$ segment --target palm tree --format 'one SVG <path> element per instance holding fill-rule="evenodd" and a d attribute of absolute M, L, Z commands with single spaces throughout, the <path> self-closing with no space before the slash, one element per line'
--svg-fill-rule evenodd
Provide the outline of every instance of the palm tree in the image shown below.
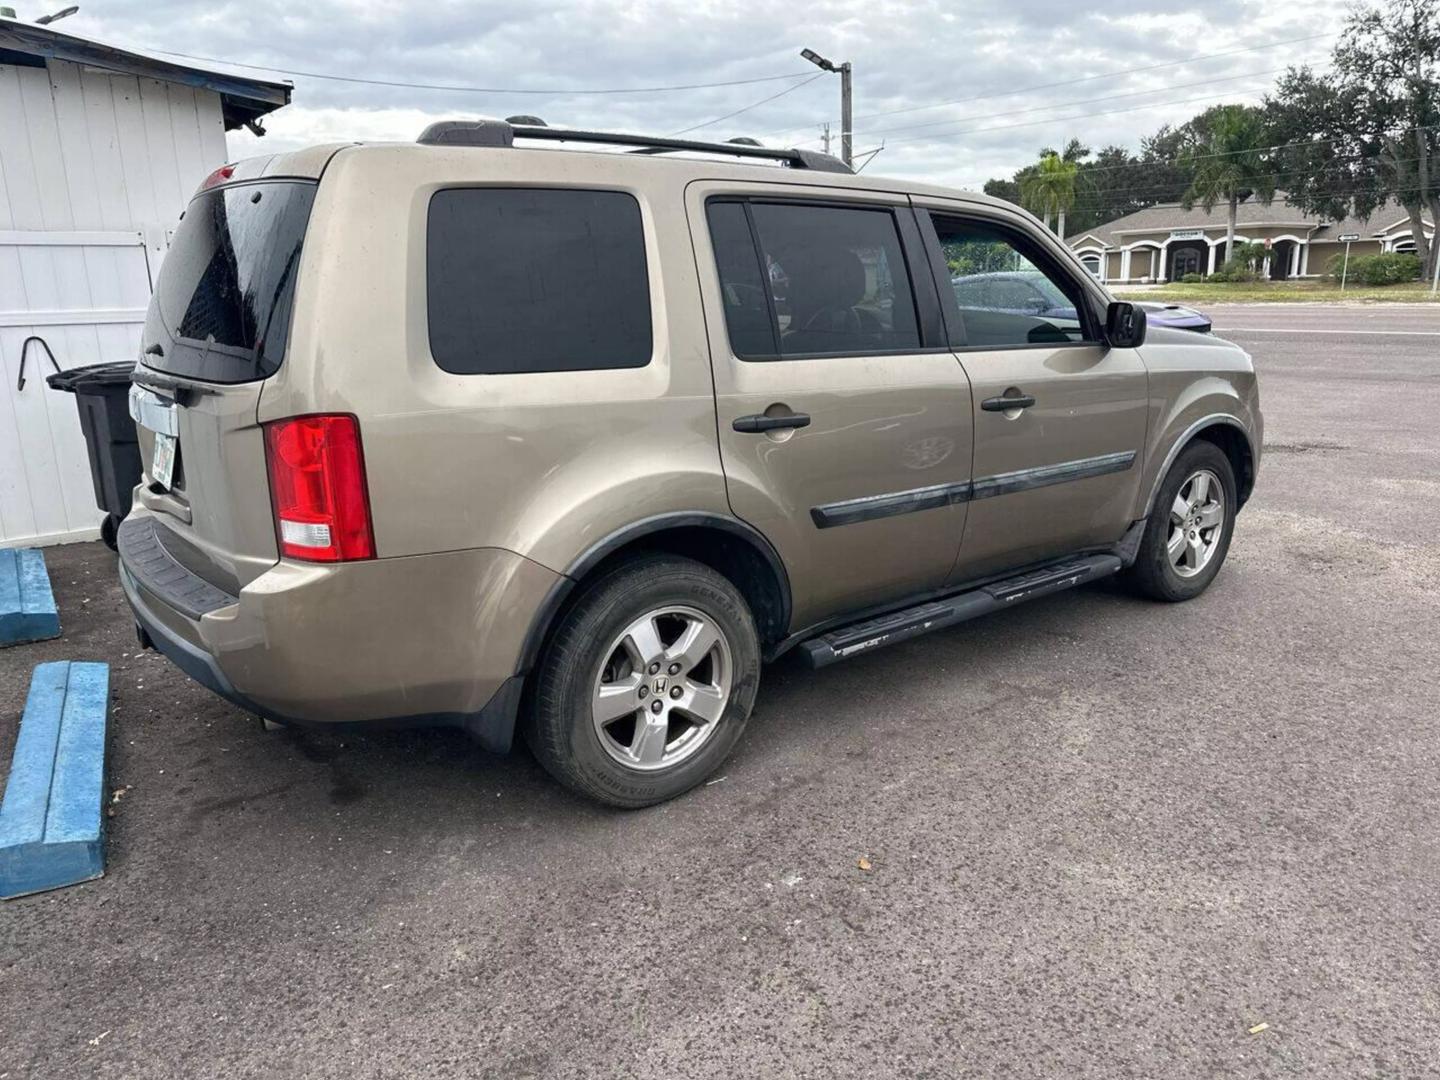
<path fill-rule="evenodd" d="M 1056 233 L 1064 239 L 1066 214 L 1075 204 L 1078 162 L 1051 151 L 1044 154 L 1037 165 L 1020 178 L 1020 192 L 1023 206 L 1042 216 L 1048 229 L 1052 212 L 1058 216 Z"/>
<path fill-rule="evenodd" d="M 1229 262 L 1233 253 L 1239 201 L 1252 194 L 1268 205 L 1274 197 L 1276 185 L 1274 172 L 1266 156 L 1266 134 L 1260 110 L 1238 105 L 1226 105 L 1212 110 L 1206 136 L 1181 159 L 1192 173 L 1192 182 L 1182 198 L 1182 205 L 1187 212 L 1198 202 L 1208 214 L 1217 204 L 1226 203 L 1228 210 L 1225 262 Z"/>

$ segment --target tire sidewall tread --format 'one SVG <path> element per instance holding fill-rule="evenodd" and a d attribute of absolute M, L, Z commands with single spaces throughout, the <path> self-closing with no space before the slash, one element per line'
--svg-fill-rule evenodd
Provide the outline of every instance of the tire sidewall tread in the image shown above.
<path fill-rule="evenodd" d="M 743 598 L 729 580 L 706 565 L 678 556 L 651 553 L 623 561 L 586 586 L 578 599 L 562 616 L 561 623 L 545 648 L 535 678 L 531 714 L 525 733 L 533 753 L 547 771 L 572 789 L 612 806 L 637 809 L 670 799 L 701 783 L 724 761 L 744 731 L 759 684 L 760 650 L 754 620 Z M 728 639 L 733 670 L 730 701 L 716 731 L 702 747 L 675 767 L 652 773 L 628 769 L 605 753 L 590 721 L 591 689 L 604 650 L 619 631 L 647 610 L 670 605 L 696 607 L 718 623 Z"/>
<path fill-rule="evenodd" d="M 1198 596 L 1207 589 L 1223 565 L 1232 539 L 1238 506 L 1237 488 L 1232 464 L 1224 451 L 1209 441 L 1197 440 L 1185 448 L 1173 463 L 1158 491 L 1135 564 L 1130 568 L 1129 579 L 1141 593 L 1154 599 L 1169 602 L 1182 602 Z M 1202 572 L 1191 578 L 1181 577 L 1170 564 L 1166 548 L 1169 529 L 1170 507 L 1183 484 L 1192 474 L 1203 467 L 1220 477 L 1225 499 L 1225 514 L 1219 546 Z"/>

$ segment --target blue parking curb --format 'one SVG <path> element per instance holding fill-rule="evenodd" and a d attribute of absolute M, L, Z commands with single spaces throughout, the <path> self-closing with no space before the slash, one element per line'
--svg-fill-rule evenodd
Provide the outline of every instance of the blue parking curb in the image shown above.
<path fill-rule="evenodd" d="M 40 664 L 34 670 L 0 811 L 0 898 L 9 899 L 96 878 L 104 873 L 103 785 L 109 690 L 107 663 L 59 661 Z"/>
<path fill-rule="evenodd" d="M 38 549 L 0 549 L 0 646 L 55 638 L 60 635 L 60 622 L 43 555 Z"/>

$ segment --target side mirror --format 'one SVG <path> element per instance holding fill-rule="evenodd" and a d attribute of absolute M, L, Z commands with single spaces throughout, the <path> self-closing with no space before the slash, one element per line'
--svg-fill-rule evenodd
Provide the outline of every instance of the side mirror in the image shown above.
<path fill-rule="evenodd" d="M 1107 341 L 1113 348 L 1135 348 L 1143 344 L 1146 338 L 1147 322 L 1144 310 L 1129 302 L 1117 301 L 1108 305 L 1105 327 Z"/>

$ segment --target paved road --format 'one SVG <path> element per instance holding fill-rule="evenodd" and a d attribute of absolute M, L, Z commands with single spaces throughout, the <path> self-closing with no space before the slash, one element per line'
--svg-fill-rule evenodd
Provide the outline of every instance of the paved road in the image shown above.
<path fill-rule="evenodd" d="M 1381 337 L 1440 337 L 1440 303 L 1432 304 L 1252 304 L 1213 305 L 1205 308 L 1221 333 L 1249 333 L 1258 336 L 1307 334 L 1327 337 L 1355 337 L 1362 334 Z"/>
<path fill-rule="evenodd" d="M 51 552 L 68 638 L 0 659 L 0 750 L 7 760 L 30 663 L 64 655 L 106 657 L 116 666 L 112 778 L 129 789 L 113 822 L 109 875 L 103 881 L 0 907 L 0 1077 L 1007 1077 L 1352 1077 L 1432 1075 L 1440 1055 L 1440 539 L 1440 341 L 1380 333 L 1440 326 L 1440 313 L 1366 307 L 1355 313 L 1270 306 L 1216 311 L 1262 368 L 1271 448 L 1224 573 L 1203 600 L 1167 609 L 1102 588 L 1054 598 L 813 674 L 786 663 L 768 672 L 756 717 L 722 780 L 666 807 L 629 815 L 597 809 L 557 789 L 528 758 L 492 759 L 447 733 L 354 738 L 270 735 L 131 644 L 107 554 L 90 544 Z M 1262 333 L 1355 321 L 1367 334 Z"/>

